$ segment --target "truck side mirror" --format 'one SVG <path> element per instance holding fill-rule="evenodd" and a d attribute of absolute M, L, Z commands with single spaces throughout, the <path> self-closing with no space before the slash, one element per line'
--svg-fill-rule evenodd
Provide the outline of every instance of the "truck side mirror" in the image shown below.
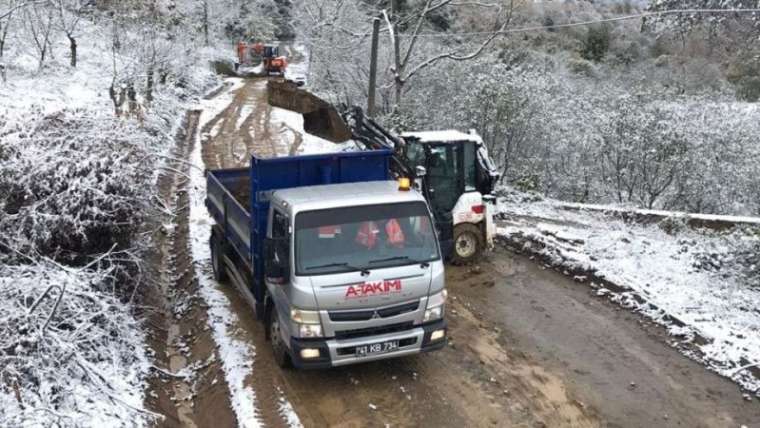
<path fill-rule="evenodd" d="M 425 176 L 426 176 L 427 172 L 425 167 L 423 166 L 416 166 L 415 171 L 416 178 L 421 178 Z"/>
<path fill-rule="evenodd" d="M 264 268 L 265 276 L 269 281 L 274 283 L 283 284 L 287 282 L 290 275 L 289 241 L 288 238 L 266 238 L 264 244 L 264 255 L 265 253 Z"/>

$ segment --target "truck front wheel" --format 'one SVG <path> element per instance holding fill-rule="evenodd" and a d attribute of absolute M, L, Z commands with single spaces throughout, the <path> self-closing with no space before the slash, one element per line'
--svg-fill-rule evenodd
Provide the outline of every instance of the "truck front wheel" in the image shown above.
<path fill-rule="evenodd" d="M 269 325 L 269 334 L 270 344 L 272 349 L 275 362 L 279 367 L 288 367 L 290 362 L 288 354 L 282 339 L 279 317 L 276 309 L 272 308 L 271 311 Z"/>
<path fill-rule="evenodd" d="M 452 263 L 457 264 L 466 264 L 477 260 L 482 252 L 484 247 L 482 232 L 475 224 L 461 224 L 454 227 L 453 240 L 453 249 L 451 257 Z"/>

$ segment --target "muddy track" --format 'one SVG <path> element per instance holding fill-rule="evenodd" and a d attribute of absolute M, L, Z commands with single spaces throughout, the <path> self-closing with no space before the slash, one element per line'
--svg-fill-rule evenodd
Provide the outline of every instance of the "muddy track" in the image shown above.
<path fill-rule="evenodd" d="M 234 92 L 234 98 L 230 105 L 202 128 L 201 133 L 204 144 L 203 157 L 206 167 L 210 169 L 219 168 L 241 167 L 249 164 L 251 154 L 256 154 L 263 157 L 275 157 L 288 147 L 286 131 L 283 124 L 273 123 L 270 109 L 267 104 L 266 91 L 266 79 L 251 79 L 243 86 Z M 207 150 L 205 146 L 210 135 L 214 135 L 211 144 L 214 150 Z"/>
<path fill-rule="evenodd" d="M 198 110 L 187 113 L 183 130 L 176 136 L 176 146 L 171 157 L 178 160 L 168 162 L 168 167 L 159 178 L 159 199 L 171 214 L 160 220 L 164 222 L 154 237 L 156 251 L 151 260 L 153 277 L 158 279 L 158 287 L 153 289 L 149 295 L 149 300 L 155 309 L 150 319 L 150 344 L 156 355 L 156 364 L 160 366 L 150 380 L 147 404 L 150 409 L 165 416 L 164 420 L 158 421 L 157 426 L 177 427 L 235 426 L 236 420 L 228 399 L 228 389 L 219 363 L 220 359 L 213 340 L 206 325 L 206 311 L 197 295 L 198 284 L 194 274 L 188 238 L 188 183 L 185 175 L 177 172 L 187 171 L 187 164 L 181 159 L 186 159 L 193 148 L 199 116 Z"/>
<path fill-rule="evenodd" d="M 254 388 L 262 417 L 267 425 L 276 426 L 284 424 L 270 409 L 275 409 L 281 392 L 290 401 L 305 426 L 525 426 L 598 426 L 594 412 L 574 398 L 560 379 L 522 356 L 508 352 L 498 341 L 492 326 L 479 320 L 480 314 L 454 299 L 448 310 L 457 314 L 450 318 L 452 345 L 441 351 L 429 354 L 322 371 L 281 370 L 274 364 L 262 325 L 235 290 L 227 283 L 219 286 L 230 300 L 231 308 L 238 318 L 236 336 L 256 348 L 253 374 L 246 382 Z M 294 153 L 302 140 L 300 135 L 286 125 L 272 120 L 272 108 L 266 104 L 265 80 L 250 80 L 235 92 L 233 102 L 201 130 L 202 154 L 206 168 L 228 168 L 246 166 L 252 153 L 266 157 Z"/>

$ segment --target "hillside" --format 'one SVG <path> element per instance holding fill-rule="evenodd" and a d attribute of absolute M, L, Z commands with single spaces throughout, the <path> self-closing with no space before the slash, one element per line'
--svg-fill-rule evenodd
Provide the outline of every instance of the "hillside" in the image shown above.
<path fill-rule="evenodd" d="M 555 28 L 566 24 L 598 21 L 683 6 L 690 3 L 572 2 L 493 2 L 493 7 L 444 5 L 416 20 L 424 10 L 425 1 L 406 1 L 401 9 L 399 32 L 402 73 L 394 79 L 394 54 L 385 23 L 380 39 L 380 62 L 379 106 L 384 123 L 399 129 L 474 128 L 482 135 L 503 173 L 503 183 L 573 202 L 626 204 L 631 206 L 721 214 L 756 215 L 760 212 L 757 177 L 760 154 L 756 140 L 759 123 L 756 44 L 747 42 L 757 35 L 757 13 L 691 15 L 691 20 L 671 16 L 628 19 L 597 24 Z M 317 25 L 313 14 L 298 15 L 301 33 L 313 53 L 313 85 L 335 99 L 366 105 L 366 81 L 371 17 L 390 2 L 377 1 L 372 6 L 324 6 L 324 17 L 329 26 Z M 742 7 L 742 1 L 714 7 Z"/>

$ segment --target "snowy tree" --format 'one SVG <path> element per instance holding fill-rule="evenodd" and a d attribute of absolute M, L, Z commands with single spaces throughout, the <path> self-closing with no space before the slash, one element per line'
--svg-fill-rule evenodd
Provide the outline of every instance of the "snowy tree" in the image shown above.
<path fill-rule="evenodd" d="M 225 47 L 231 42 L 242 39 L 269 40 L 273 38 L 277 25 L 275 21 L 277 6 L 275 0 L 257 0 L 253 1 L 233 0 L 221 0 L 217 1 L 203 0 L 178 0 L 177 5 L 178 13 L 183 17 L 183 21 L 203 36 L 199 39 L 206 47 L 222 41 Z M 194 37 L 191 31 L 187 36 Z"/>
<path fill-rule="evenodd" d="M 77 66 L 77 46 L 78 29 L 83 11 L 85 7 L 83 0 L 53 0 L 53 5 L 57 14 L 57 23 L 56 27 L 66 36 L 69 42 L 70 56 L 70 64 L 72 68 Z"/>
<path fill-rule="evenodd" d="M 51 45 L 51 40 L 55 16 L 55 11 L 49 4 L 33 2 L 23 8 L 23 22 L 28 35 L 29 35 L 38 56 L 38 68 L 41 69 L 50 53 Z"/>
<path fill-rule="evenodd" d="M 382 18 L 385 23 L 382 29 L 378 70 L 381 111 L 386 112 L 397 110 L 410 86 L 410 82 L 437 64 L 459 62 L 475 59 L 488 52 L 488 48 L 506 29 L 511 19 L 512 1 L 471 2 L 463 3 L 451 0 L 406 2 L 395 10 L 383 9 L 397 2 L 378 2 L 374 5 L 336 0 L 328 0 L 317 2 L 294 2 L 295 17 L 298 29 L 308 41 L 315 67 L 320 75 L 317 80 L 326 86 L 328 91 L 362 104 L 366 98 L 368 76 L 369 46 L 373 18 Z M 443 12 L 453 14 L 468 8 L 482 9 L 487 11 L 488 20 L 481 23 L 484 33 L 479 41 L 456 41 L 452 43 L 441 43 L 427 36 L 445 26 L 440 20 Z M 356 61 L 357 52 L 367 56 Z"/>
<path fill-rule="evenodd" d="M 3 57 L 5 52 L 5 47 L 12 21 L 19 8 L 21 8 L 24 4 L 14 0 L 5 0 L 0 2 L 0 61 Z"/>

